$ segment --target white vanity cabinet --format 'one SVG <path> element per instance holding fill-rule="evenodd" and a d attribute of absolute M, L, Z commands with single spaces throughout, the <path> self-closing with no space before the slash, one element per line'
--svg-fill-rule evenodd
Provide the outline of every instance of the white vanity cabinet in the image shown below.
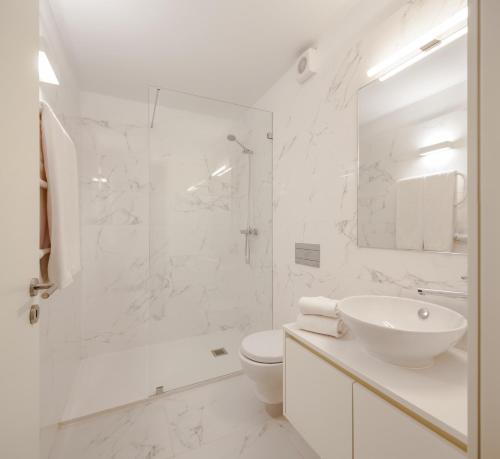
<path fill-rule="evenodd" d="M 352 390 L 353 380 L 288 336 L 285 345 L 284 406 L 284 414 L 308 443 L 322 459 L 352 459 Z"/>
<path fill-rule="evenodd" d="M 464 459 L 466 456 L 464 452 L 408 415 L 356 382 L 353 387 L 353 417 L 354 459 L 456 459 Z"/>
<path fill-rule="evenodd" d="M 466 453 L 442 436 L 435 432 L 428 422 L 426 426 L 406 409 L 402 410 L 385 398 L 361 384 L 357 376 L 350 377 L 351 372 L 343 370 L 341 365 L 333 363 L 316 351 L 289 335 L 285 335 L 284 384 L 284 415 L 322 459 L 466 459 Z"/>

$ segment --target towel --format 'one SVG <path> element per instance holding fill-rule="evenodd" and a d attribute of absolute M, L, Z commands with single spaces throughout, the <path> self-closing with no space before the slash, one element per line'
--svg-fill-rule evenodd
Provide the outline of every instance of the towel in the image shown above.
<path fill-rule="evenodd" d="M 423 242 L 424 250 L 439 251 L 452 251 L 453 247 L 454 233 L 454 225 L 456 185 L 456 171 L 449 171 L 442 173 L 426 176 L 424 184 L 424 221 Z"/>
<path fill-rule="evenodd" d="M 396 184 L 396 248 L 401 249 L 405 249 L 422 250 L 423 246 L 423 197 L 424 177 L 416 177 L 412 178 L 399 180 Z"/>
<path fill-rule="evenodd" d="M 44 166 L 48 184 L 47 199 L 47 216 L 51 249 L 48 264 L 48 279 L 62 289 L 69 285 L 80 269 L 80 238 L 79 215 L 78 180 L 76 151 L 72 141 L 48 104 L 41 102 L 41 146 Z"/>
<path fill-rule="evenodd" d="M 317 315 L 324 316 L 332 318 L 338 318 L 337 301 L 323 296 L 316 297 L 301 297 L 298 302 L 299 308 L 301 313 L 305 315 Z"/>
<path fill-rule="evenodd" d="M 344 323 L 341 319 L 336 319 L 328 317 L 313 315 L 306 315 L 299 313 L 296 322 L 298 327 L 304 330 L 316 333 L 332 336 L 338 338 L 344 335 L 347 329 Z"/>
<path fill-rule="evenodd" d="M 40 186 L 39 205 L 40 224 L 39 225 L 39 249 L 50 252 L 50 238 L 48 218 L 48 202 L 47 189 Z M 43 282 L 48 282 L 48 267 L 49 253 L 47 253 L 40 258 L 40 277 Z M 40 180 L 46 182 L 47 180 L 44 163 L 42 149 L 41 112 L 40 115 L 40 153 L 39 151 L 40 159 L 39 170 Z"/>

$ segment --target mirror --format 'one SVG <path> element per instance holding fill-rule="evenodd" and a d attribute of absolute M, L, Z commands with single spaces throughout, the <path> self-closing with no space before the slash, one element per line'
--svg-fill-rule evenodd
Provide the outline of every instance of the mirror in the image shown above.
<path fill-rule="evenodd" d="M 358 247 L 465 253 L 467 244 L 467 66 L 466 35 L 458 40 L 434 52 L 384 81 L 376 80 L 358 91 Z"/>

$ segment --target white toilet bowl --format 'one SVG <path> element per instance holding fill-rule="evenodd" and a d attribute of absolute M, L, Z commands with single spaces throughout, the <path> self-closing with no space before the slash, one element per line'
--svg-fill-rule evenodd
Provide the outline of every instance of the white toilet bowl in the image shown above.
<path fill-rule="evenodd" d="M 240 359 L 243 370 L 248 377 L 254 382 L 256 395 L 263 402 L 270 405 L 282 404 L 283 398 L 283 334 L 282 330 L 269 330 L 267 331 L 259 332 L 249 335 L 243 339 L 240 349 Z"/>

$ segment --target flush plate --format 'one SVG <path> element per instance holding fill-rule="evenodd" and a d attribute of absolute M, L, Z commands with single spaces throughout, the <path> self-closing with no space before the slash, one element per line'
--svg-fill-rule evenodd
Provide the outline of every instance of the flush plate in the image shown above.
<path fill-rule="evenodd" d="M 320 244 L 300 243 L 295 243 L 295 263 L 298 264 L 314 267 L 320 267 Z"/>

